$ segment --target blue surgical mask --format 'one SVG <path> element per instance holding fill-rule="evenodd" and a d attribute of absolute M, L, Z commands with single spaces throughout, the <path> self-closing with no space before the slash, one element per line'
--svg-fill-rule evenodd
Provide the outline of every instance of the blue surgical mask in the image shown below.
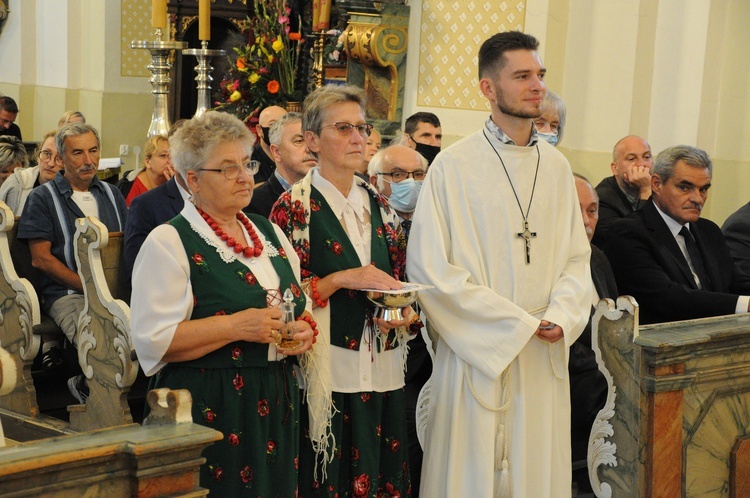
<path fill-rule="evenodd" d="M 423 181 L 418 182 L 411 178 L 408 178 L 398 183 L 394 182 L 390 182 L 391 194 L 388 200 L 392 207 L 396 210 L 403 213 L 409 213 L 414 212 Z"/>
<path fill-rule="evenodd" d="M 551 145 L 556 146 L 558 142 L 558 137 L 556 133 L 547 133 L 537 132 L 537 136 L 544 140 Z"/>

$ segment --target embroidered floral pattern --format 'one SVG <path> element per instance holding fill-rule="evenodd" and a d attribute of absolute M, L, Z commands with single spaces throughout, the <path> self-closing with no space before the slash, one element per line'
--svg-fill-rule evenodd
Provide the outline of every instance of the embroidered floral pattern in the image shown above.
<path fill-rule="evenodd" d="M 363 473 L 355 478 L 352 482 L 352 494 L 357 497 L 368 496 L 370 490 L 371 484 L 371 480 L 369 475 Z"/>
<path fill-rule="evenodd" d="M 270 412 L 270 409 L 269 404 L 267 399 L 263 399 L 258 402 L 258 412 L 261 417 L 267 416 Z"/>
<path fill-rule="evenodd" d="M 241 469 L 240 473 L 240 477 L 243 483 L 247 483 L 246 484 L 251 482 L 253 478 L 253 472 L 252 468 L 248 465 L 246 465 Z"/>
<path fill-rule="evenodd" d="M 214 422 L 217 417 L 216 412 L 215 412 L 210 408 L 207 407 L 202 410 L 204 419 L 206 423 L 210 423 Z"/>
<path fill-rule="evenodd" d="M 239 445 L 240 443 L 240 437 L 238 433 L 232 432 L 227 437 L 227 441 L 231 446 L 235 447 Z"/>
<path fill-rule="evenodd" d="M 233 380 L 233 385 L 235 390 L 238 391 L 238 394 L 242 394 L 241 391 L 244 387 L 244 381 L 242 376 L 238 373 Z"/>
<path fill-rule="evenodd" d="M 274 440 L 269 440 L 267 443 L 266 453 L 267 457 L 267 462 L 274 462 L 275 460 L 276 455 L 277 451 L 277 444 Z"/>
<path fill-rule="evenodd" d="M 198 253 L 194 253 L 191 259 L 195 264 L 198 268 L 201 273 L 207 273 L 209 270 L 209 266 L 207 262 L 205 262 L 203 255 Z"/>

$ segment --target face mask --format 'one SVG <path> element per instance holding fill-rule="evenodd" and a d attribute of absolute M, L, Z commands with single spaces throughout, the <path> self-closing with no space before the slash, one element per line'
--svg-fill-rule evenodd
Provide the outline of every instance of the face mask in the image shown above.
<path fill-rule="evenodd" d="M 398 183 L 390 182 L 391 194 L 388 200 L 393 208 L 403 213 L 410 213 L 414 211 L 421 188 L 423 182 L 418 182 L 411 178 L 409 178 Z"/>
<path fill-rule="evenodd" d="M 417 152 L 419 153 L 428 161 L 428 165 L 430 165 L 441 150 L 441 146 L 436 146 L 419 143 L 415 142 Z"/>
<path fill-rule="evenodd" d="M 558 138 L 557 134 L 537 132 L 537 136 L 544 140 L 548 143 L 553 146 L 556 146 L 558 142 Z"/>
<path fill-rule="evenodd" d="M 261 127 L 263 135 L 262 137 L 262 141 L 268 146 L 270 146 L 269 138 L 270 136 L 270 127 Z"/>

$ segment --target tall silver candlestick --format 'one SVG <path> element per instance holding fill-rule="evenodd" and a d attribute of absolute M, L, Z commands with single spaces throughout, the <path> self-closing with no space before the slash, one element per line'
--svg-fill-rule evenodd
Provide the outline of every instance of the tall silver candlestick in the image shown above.
<path fill-rule="evenodd" d="M 210 97 L 211 83 L 213 79 L 211 75 L 213 68 L 209 63 L 210 59 L 215 56 L 225 56 L 227 51 L 219 49 L 207 49 L 208 41 L 201 41 L 202 48 L 198 49 L 186 49 L 181 52 L 185 55 L 197 56 L 198 65 L 194 68 L 197 74 L 195 80 L 197 83 L 198 94 L 197 99 L 197 108 L 194 117 L 199 117 L 212 107 L 210 101 Z"/>
<path fill-rule="evenodd" d="M 147 67 L 152 75 L 149 81 L 152 86 L 153 102 L 154 106 L 151 123 L 148 132 L 149 138 L 155 135 L 167 135 L 170 127 L 170 122 L 168 114 L 168 96 L 171 79 L 169 75 L 171 64 L 169 59 L 171 51 L 183 49 L 187 46 L 187 42 L 173 41 L 162 41 L 161 30 L 156 29 L 156 41 L 131 41 L 130 48 L 150 50 L 151 62 Z"/>

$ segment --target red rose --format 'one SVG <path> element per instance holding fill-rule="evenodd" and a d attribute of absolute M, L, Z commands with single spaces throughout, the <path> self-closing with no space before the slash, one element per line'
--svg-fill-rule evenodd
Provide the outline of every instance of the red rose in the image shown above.
<path fill-rule="evenodd" d="M 244 278 L 247 283 L 251 285 L 253 285 L 256 283 L 256 279 L 252 273 L 248 271 L 248 272 L 245 273 Z"/>
<path fill-rule="evenodd" d="M 297 471 L 299 467 L 299 458 L 297 455 L 294 459 L 294 467 Z"/>
<path fill-rule="evenodd" d="M 284 249 L 283 248 L 279 248 L 279 253 L 282 258 L 286 258 L 287 257 Z"/>
<path fill-rule="evenodd" d="M 292 217 L 295 222 L 300 225 L 305 224 L 305 213 L 304 209 L 293 209 L 292 212 Z"/>
<path fill-rule="evenodd" d="M 251 481 L 252 479 L 252 470 L 249 465 L 245 465 L 240 472 L 240 476 L 242 480 L 243 483 L 247 483 Z"/>
<path fill-rule="evenodd" d="M 292 283 L 290 286 L 292 292 L 295 297 L 299 298 L 301 294 L 301 290 L 296 284 Z"/>
<path fill-rule="evenodd" d="M 215 316 L 221 316 L 226 315 L 226 314 L 225 310 L 220 310 L 215 313 Z"/>
<path fill-rule="evenodd" d="M 197 264 L 199 264 L 203 263 L 204 259 L 202 255 L 198 253 L 196 253 L 192 256 L 192 260 Z"/>
<path fill-rule="evenodd" d="M 394 439 L 393 439 L 390 444 L 390 449 L 392 453 L 396 453 L 399 449 L 400 448 L 400 444 L 398 440 Z"/>
<path fill-rule="evenodd" d="M 239 347 L 234 347 L 232 351 L 232 359 L 238 359 L 242 354 L 242 349 Z"/>
<path fill-rule="evenodd" d="M 283 209 L 275 209 L 271 216 L 271 221 L 273 222 L 281 228 L 285 229 L 289 222 L 289 217 L 287 212 Z"/>
<path fill-rule="evenodd" d="M 319 481 L 315 480 L 314 480 L 312 484 L 313 491 L 314 490 L 318 490 L 320 488 L 320 484 Z"/>
<path fill-rule="evenodd" d="M 353 339 L 350 339 L 348 343 L 348 349 L 353 350 L 357 350 L 358 348 L 358 344 L 357 340 Z"/>
<path fill-rule="evenodd" d="M 351 453 L 351 460 L 355 460 L 355 461 L 359 459 L 359 452 L 357 448 L 352 448 Z"/>
<path fill-rule="evenodd" d="M 213 477 L 217 482 L 221 481 L 223 478 L 223 469 L 220 467 L 219 467 L 214 470 Z"/>
<path fill-rule="evenodd" d="M 267 399 L 264 399 L 258 402 L 258 412 L 261 417 L 263 417 L 269 414 L 270 410 L 269 406 L 268 401 Z"/>
<path fill-rule="evenodd" d="M 343 248 L 339 242 L 334 242 L 332 246 L 332 248 L 333 252 L 337 255 L 339 255 L 343 252 Z"/>
<path fill-rule="evenodd" d="M 214 412 L 210 409 L 206 409 L 204 412 L 204 418 L 206 422 L 210 423 L 214 421 L 216 416 L 215 412 Z"/>
<path fill-rule="evenodd" d="M 311 211 L 316 212 L 318 212 L 320 209 L 320 204 L 316 201 L 312 199 L 310 201 L 310 207 Z"/>
<path fill-rule="evenodd" d="M 270 440 L 269 440 L 267 444 L 267 453 L 269 453 L 269 454 L 274 452 L 276 448 L 276 444 L 274 441 Z"/>
<path fill-rule="evenodd" d="M 240 374 L 236 374 L 235 378 L 233 379 L 233 383 L 235 390 L 241 390 L 244 386 L 244 382 L 243 378 Z"/>
<path fill-rule="evenodd" d="M 346 414 L 343 416 L 343 420 L 345 424 L 349 424 L 350 422 L 350 416 Z"/>
<path fill-rule="evenodd" d="M 354 496 L 367 496 L 369 493 L 371 483 L 370 482 L 370 477 L 366 474 L 361 474 L 360 476 L 356 477 L 352 483 L 352 490 Z"/>
<path fill-rule="evenodd" d="M 362 400 L 362 401 L 366 403 L 371 397 L 372 396 L 368 393 L 361 393 L 360 396 Z"/>
<path fill-rule="evenodd" d="M 228 442 L 231 446 L 238 446 L 240 442 L 239 436 L 235 433 L 231 433 L 227 438 Z"/>

